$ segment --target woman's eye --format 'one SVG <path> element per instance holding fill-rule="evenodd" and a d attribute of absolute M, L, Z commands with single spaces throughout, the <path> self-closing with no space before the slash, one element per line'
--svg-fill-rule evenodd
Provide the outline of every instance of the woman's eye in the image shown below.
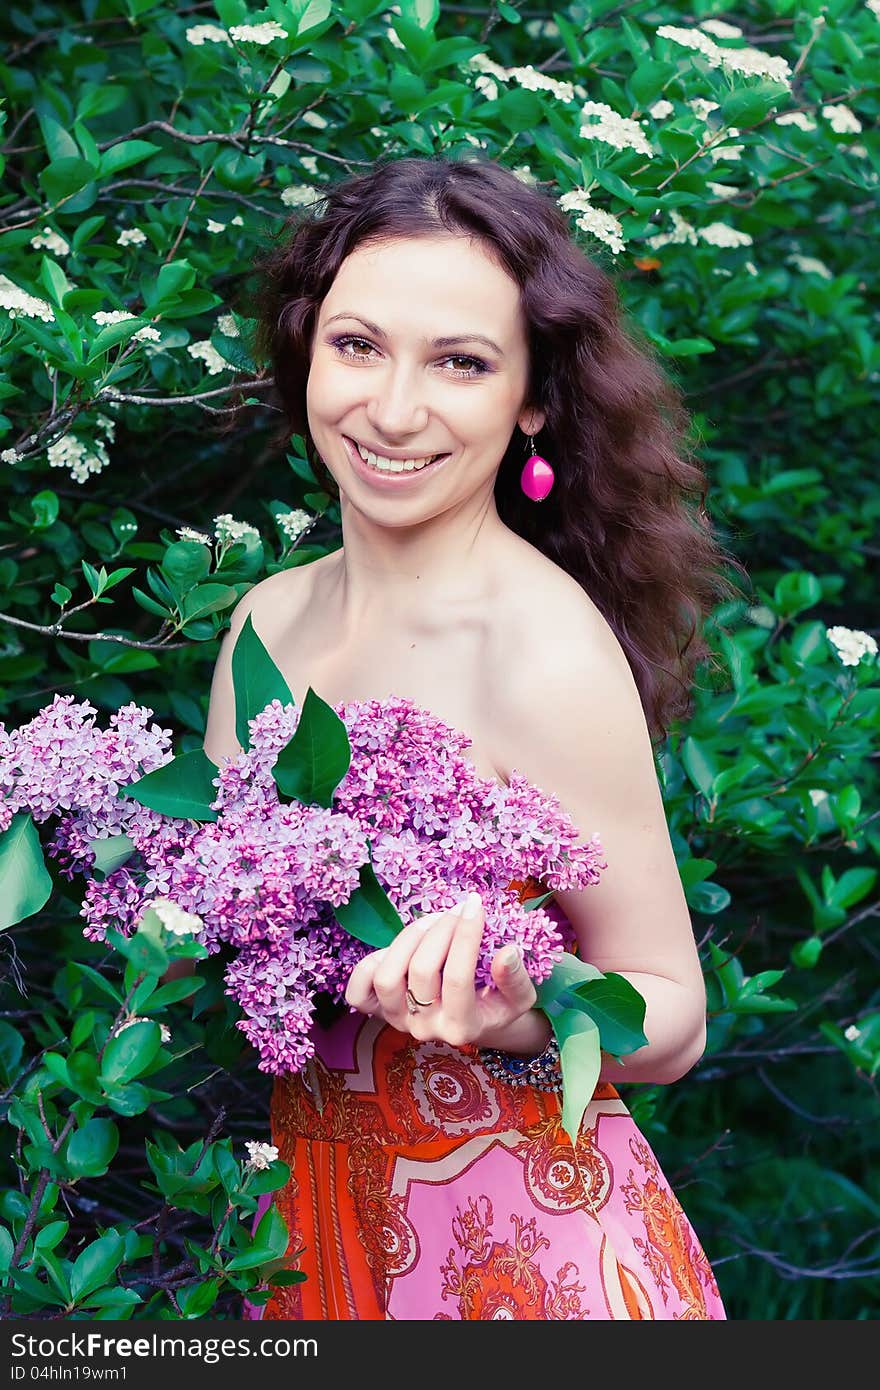
<path fill-rule="evenodd" d="M 350 335 L 331 340 L 331 345 L 338 356 L 348 360 L 368 360 L 369 355 L 373 350 L 373 345 L 366 340 Z M 478 358 L 466 355 L 454 355 L 440 360 L 442 364 L 449 364 L 453 376 L 464 378 L 473 378 L 483 374 L 489 370 L 486 363 Z"/>

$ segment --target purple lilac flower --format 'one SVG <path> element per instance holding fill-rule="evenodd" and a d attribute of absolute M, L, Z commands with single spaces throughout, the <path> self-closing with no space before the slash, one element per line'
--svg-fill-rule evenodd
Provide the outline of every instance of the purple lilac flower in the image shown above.
<path fill-rule="evenodd" d="M 171 758 L 170 732 L 148 723 L 153 712 L 130 704 L 111 716 L 108 730 L 95 728 L 93 705 L 60 695 L 18 731 L 0 727 L 0 831 L 18 810 L 29 809 L 37 821 L 59 817 L 47 847 L 66 877 L 85 874 L 84 935 L 103 940 L 108 927 L 131 933 L 151 901 L 161 897 L 203 920 L 200 938 L 211 953 L 230 945 L 236 953 L 226 970 L 226 988 L 243 1010 L 238 1025 L 259 1053 L 261 1069 L 275 1073 L 299 1070 L 314 1050 L 310 1033 L 318 991 L 341 1003 L 351 969 L 370 949 L 343 931 L 332 911 L 349 900 L 370 857 L 379 881 L 405 924 L 426 913 L 450 908 L 472 888 L 482 895 L 486 921 L 476 983 L 491 986 L 490 959 L 507 942 L 519 942 L 530 977 L 540 983 L 575 937 L 570 924 L 554 905 L 525 912 L 512 885 L 530 877 L 555 890 L 579 890 L 597 882 L 604 865 L 597 833 L 584 843 L 560 803 L 513 770 L 508 788 L 480 776 L 464 754 L 471 740 L 404 698 L 341 703 L 334 707 L 350 735 L 351 764 L 335 793 L 332 809 L 281 802 L 271 773 L 278 755 L 296 730 L 301 712 L 276 700 L 250 721 L 250 748 L 217 769 L 214 823 L 170 818 L 116 793 Z M 130 859 L 104 878 L 95 875 L 92 841 L 125 834 L 134 845 Z"/>

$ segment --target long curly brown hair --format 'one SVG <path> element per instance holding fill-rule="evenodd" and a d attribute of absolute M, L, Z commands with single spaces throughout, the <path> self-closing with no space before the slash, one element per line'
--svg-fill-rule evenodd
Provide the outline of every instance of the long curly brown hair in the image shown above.
<path fill-rule="evenodd" d="M 448 233 L 476 236 L 489 246 L 520 288 L 530 354 L 529 402 L 547 415 L 535 445 L 555 466 L 555 487 L 539 507 L 527 500 L 519 485 L 524 443 L 515 431 L 499 467 L 493 495 L 501 520 L 579 582 L 609 622 L 629 660 L 653 740 L 664 739 L 673 720 L 691 713 L 696 666 L 713 655 L 703 635 L 703 621 L 718 600 L 743 596 L 728 572 L 745 570 L 718 542 L 706 505 L 708 481 L 686 442 L 691 420 L 681 395 L 635 327 L 626 325 L 615 283 L 579 247 L 553 197 L 488 158 L 405 157 L 386 159 L 369 172 L 316 189 L 316 204 L 287 218 L 274 244 L 256 264 L 254 348 L 260 360 L 271 364 L 285 422 L 274 441 L 285 446 L 293 432 L 302 435 L 315 477 L 332 497 L 339 491 L 310 439 L 305 405 L 311 343 L 319 307 L 346 256 L 367 242 Z"/>

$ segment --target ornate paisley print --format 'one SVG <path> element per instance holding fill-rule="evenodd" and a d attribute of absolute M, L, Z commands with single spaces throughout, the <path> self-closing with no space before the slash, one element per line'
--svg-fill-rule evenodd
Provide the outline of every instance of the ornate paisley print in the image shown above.
<path fill-rule="evenodd" d="M 272 1137 L 291 1170 L 290 1182 L 274 1197 L 290 1231 L 288 1263 L 306 1275 L 305 1281 L 276 1289 L 267 1305 L 248 1314 L 270 1320 L 488 1320 L 725 1319 L 725 1313 L 710 1265 L 681 1206 L 614 1087 L 600 1083 L 588 1108 L 575 1146 L 561 1128 L 559 1097 L 528 1086 L 513 1087 L 488 1076 L 474 1048 L 415 1042 L 379 1020 L 353 1013 L 314 1033 L 317 1053 L 304 1075 L 277 1079 L 272 1102 Z"/>

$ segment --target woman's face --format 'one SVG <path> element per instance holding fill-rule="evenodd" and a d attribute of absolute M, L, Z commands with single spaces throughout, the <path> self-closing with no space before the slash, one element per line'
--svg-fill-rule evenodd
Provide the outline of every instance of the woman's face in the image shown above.
<path fill-rule="evenodd" d="M 459 235 L 401 239 L 359 247 L 345 259 L 320 308 L 314 332 L 307 398 L 309 429 L 316 448 L 349 502 L 385 523 L 409 525 L 474 496 L 490 496 L 497 470 L 516 425 L 531 434 L 543 426 L 543 414 L 527 408 L 528 352 L 518 285 L 476 241 Z M 393 467 L 409 460 L 404 470 Z"/>

